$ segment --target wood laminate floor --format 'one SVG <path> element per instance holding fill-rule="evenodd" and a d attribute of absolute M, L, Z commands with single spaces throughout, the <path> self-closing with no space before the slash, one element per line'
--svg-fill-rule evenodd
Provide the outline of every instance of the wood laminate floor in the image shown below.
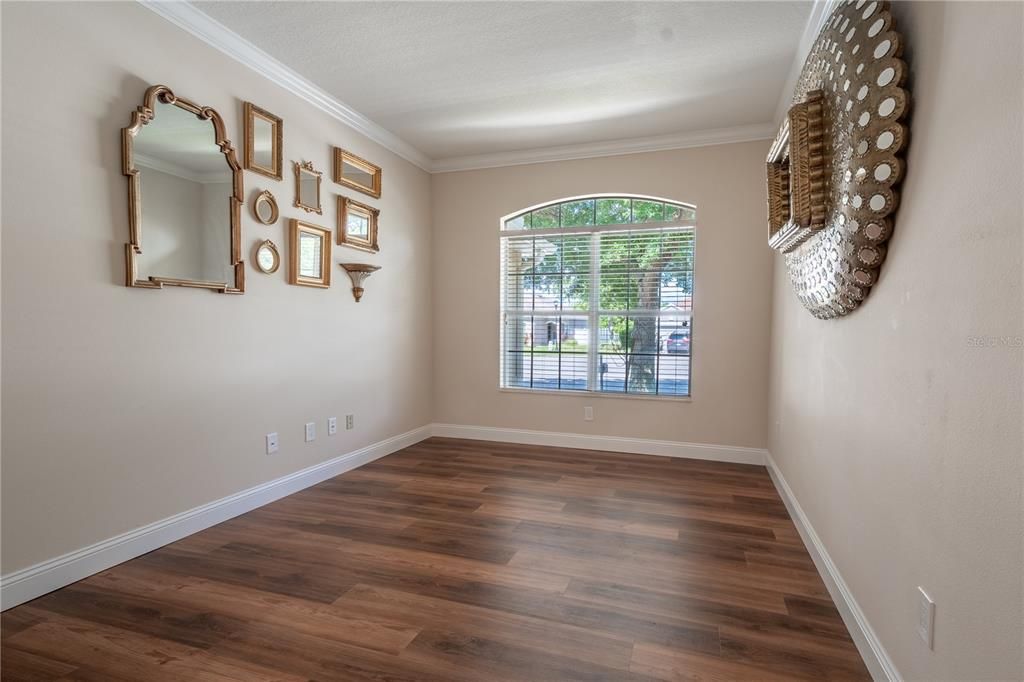
<path fill-rule="evenodd" d="M 764 467 L 474 441 L 433 438 L 3 613 L 2 680 L 161 681 L 510 680 L 705 680 L 864 679 L 870 678 Z"/>

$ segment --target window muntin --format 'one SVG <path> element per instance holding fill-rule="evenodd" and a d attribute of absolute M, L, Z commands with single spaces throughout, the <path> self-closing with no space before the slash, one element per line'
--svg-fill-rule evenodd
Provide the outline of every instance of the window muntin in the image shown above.
<path fill-rule="evenodd" d="M 535 208 L 506 219 L 502 224 L 501 273 L 502 278 L 501 387 L 513 388 L 687 397 L 690 393 L 690 366 L 695 208 L 684 204 L 646 197 L 598 196 L 568 200 Z"/>

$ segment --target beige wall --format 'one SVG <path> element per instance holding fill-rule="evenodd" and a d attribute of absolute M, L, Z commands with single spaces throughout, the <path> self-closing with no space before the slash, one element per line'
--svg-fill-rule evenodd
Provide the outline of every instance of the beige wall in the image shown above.
<path fill-rule="evenodd" d="M 137 4 L 125 3 L 3 3 L 3 242 L 2 493 L 3 573 L 18 570 L 430 422 L 430 179 L 424 173 Z M 123 287 L 123 250 L 127 235 L 126 181 L 120 170 L 120 132 L 151 83 L 166 83 L 181 95 L 214 107 L 224 116 L 232 142 L 241 142 L 241 102 L 248 99 L 284 118 L 286 178 L 282 183 L 245 172 L 246 200 L 263 188 L 274 192 L 281 208 L 282 221 L 269 227 L 256 224 L 247 205 L 243 215 L 244 259 L 259 239 L 272 238 L 286 255 L 286 217 L 302 217 L 334 229 L 337 186 L 324 178 L 324 216 L 309 216 L 292 208 L 291 160 L 307 159 L 329 172 L 331 144 L 341 145 L 384 166 L 383 200 L 362 199 L 381 207 L 381 253 L 376 257 L 336 246 L 331 290 L 288 286 L 284 267 L 269 277 L 248 266 L 246 294 L 232 297 L 190 289 L 134 290 Z M 369 280 L 363 302 L 354 304 L 347 275 L 335 264 L 343 258 L 372 261 L 384 267 Z M 327 437 L 326 417 L 356 415 L 356 430 Z M 279 432 L 281 453 L 264 455 L 264 434 Z M 316 421 L 319 439 L 303 443 L 303 424 Z"/>
<path fill-rule="evenodd" d="M 1022 675 L 1022 458 L 1022 238 L 1022 4 L 898 4 L 898 22 L 908 40 L 914 105 L 907 173 L 894 234 L 880 280 L 863 307 L 846 318 L 824 322 L 812 318 L 796 301 L 781 260 L 776 263 L 772 351 L 771 452 L 901 674 L 908 679 L 1020 679 Z M 934 652 L 916 637 L 916 586 L 923 585 L 937 603 Z M 972 337 L 1016 337 L 1016 346 L 973 347 Z"/>
<path fill-rule="evenodd" d="M 767 358 L 769 338 L 771 255 L 763 244 L 765 201 L 762 174 L 767 142 L 750 143 L 433 175 L 435 363 L 434 417 L 437 422 L 644 438 L 738 446 L 765 447 L 767 443 Z M 692 401 L 681 401 L 502 392 L 498 390 L 499 218 L 521 208 L 566 197 L 605 192 L 646 194 L 694 203 L 699 211 L 695 260 Z M 583 406 L 594 406 L 594 422 L 583 421 Z"/>

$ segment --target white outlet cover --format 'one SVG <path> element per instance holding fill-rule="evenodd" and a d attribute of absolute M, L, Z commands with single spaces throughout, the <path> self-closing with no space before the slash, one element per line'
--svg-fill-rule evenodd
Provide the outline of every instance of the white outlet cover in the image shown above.
<path fill-rule="evenodd" d="M 594 417 L 593 412 L 593 407 L 589 406 L 584 406 L 584 421 L 592 421 Z"/>
<path fill-rule="evenodd" d="M 350 415 L 346 415 L 346 430 L 352 430 L 354 427 L 354 415 L 348 414 Z"/>
<path fill-rule="evenodd" d="M 316 427 L 314 422 L 310 422 L 305 424 L 305 441 L 308 442 L 314 441 L 316 437 Z"/>
<path fill-rule="evenodd" d="M 266 454 L 272 454 L 278 452 L 279 448 L 278 438 L 278 434 L 275 432 L 266 435 Z"/>
<path fill-rule="evenodd" d="M 328 419 L 328 435 L 335 435 L 337 431 L 337 417 L 332 417 Z"/>

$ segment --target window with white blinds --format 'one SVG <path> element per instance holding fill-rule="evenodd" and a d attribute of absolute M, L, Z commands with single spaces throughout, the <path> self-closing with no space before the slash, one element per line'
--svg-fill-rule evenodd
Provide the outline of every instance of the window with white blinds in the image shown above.
<path fill-rule="evenodd" d="M 502 388 L 632 394 L 681 397 L 690 395 L 693 269 L 696 214 L 693 206 L 661 199 L 630 196 L 596 196 L 572 199 L 531 209 L 503 220 L 501 234 L 501 383 Z"/>

